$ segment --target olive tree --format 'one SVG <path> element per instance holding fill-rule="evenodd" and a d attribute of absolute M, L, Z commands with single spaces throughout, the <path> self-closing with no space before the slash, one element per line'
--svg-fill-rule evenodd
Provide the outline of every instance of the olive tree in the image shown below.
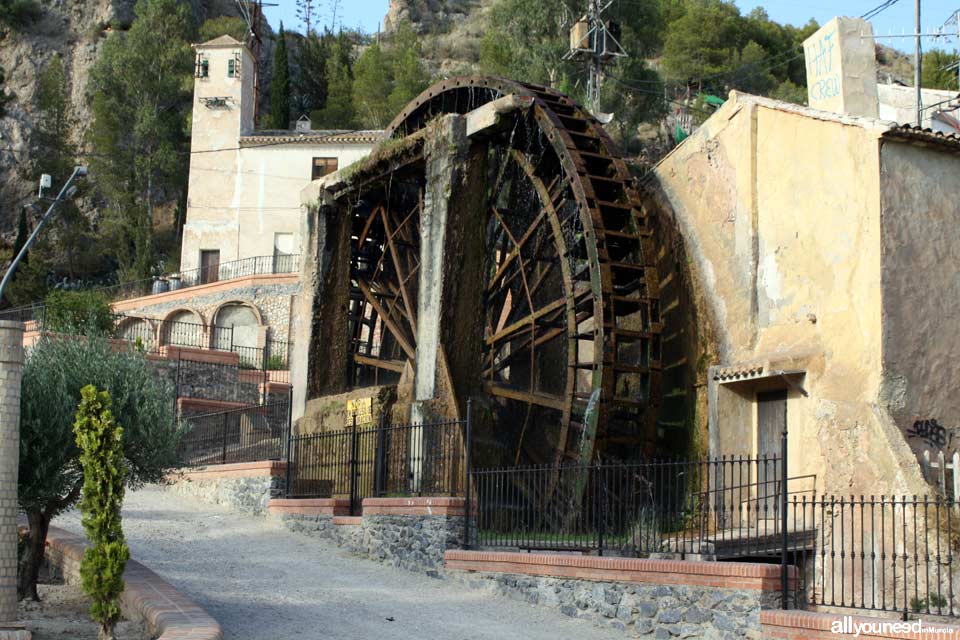
<path fill-rule="evenodd" d="M 176 446 L 180 436 L 174 414 L 174 393 L 172 384 L 161 376 L 145 356 L 133 349 L 123 349 L 92 327 L 87 330 L 43 338 L 28 351 L 22 375 L 19 480 L 18 502 L 29 523 L 27 545 L 19 567 L 18 597 L 38 599 L 36 583 L 43 557 L 48 527 L 55 516 L 75 505 L 81 496 L 83 473 L 73 427 L 83 387 L 91 384 L 110 393 L 113 417 L 124 427 L 123 452 L 127 467 L 125 485 L 132 488 L 161 480 L 176 463 Z"/>

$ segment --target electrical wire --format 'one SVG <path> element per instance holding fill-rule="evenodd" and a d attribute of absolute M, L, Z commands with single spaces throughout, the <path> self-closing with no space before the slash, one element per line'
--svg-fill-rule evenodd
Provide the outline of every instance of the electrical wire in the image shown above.
<path fill-rule="evenodd" d="M 899 0 L 886 0 L 884 2 L 870 10 L 860 16 L 862 19 L 869 20 L 875 17 L 884 11 L 896 4 Z"/>

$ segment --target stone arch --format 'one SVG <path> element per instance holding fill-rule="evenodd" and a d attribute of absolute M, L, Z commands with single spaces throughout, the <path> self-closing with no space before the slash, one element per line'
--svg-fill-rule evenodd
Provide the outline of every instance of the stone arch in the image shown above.
<path fill-rule="evenodd" d="M 241 300 L 232 300 L 223 303 L 216 308 L 211 316 L 213 329 L 212 341 L 215 348 L 228 349 L 232 348 L 253 349 L 263 346 L 266 331 L 261 312 L 256 306 L 249 302 Z"/>
<path fill-rule="evenodd" d="M 143 317 L 126 317 L 117 322 L 116 333 L 117 337 L 123 341 L 149 352 L 153 350 L 157 343 L 157 324 L 154 319 Z"/>
<path fill-rule="evenodd" d="M 160 325 L 158 333 L 158 344 L 164 346 L 178 346 L 202 348 L 207 347 L 207 325 L 201 313 L 192 307 L 180 307 L 167 314 Z"/>

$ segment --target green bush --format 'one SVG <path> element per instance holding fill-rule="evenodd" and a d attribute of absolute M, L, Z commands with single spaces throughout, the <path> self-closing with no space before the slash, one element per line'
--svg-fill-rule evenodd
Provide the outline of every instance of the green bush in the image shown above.
<path fill-rule="evenodd" d="M 82 388 L 90 383 L 111 393 L 111 412 L 124 427 L 123 445 L 126 467 L 126 486 L 135 488 L 145 483 L 160 482 L 176 463 L 176 448 L 181 432 L 176 423 L 174 409 L 175 394 L 171 383 L 160 376 L 144 355 L 134 350 L 118 350 L 106 337 L 93 333 L 82 338 L 42 337 L 28 352 L 22 376 L 18 506 L 29 522 L 29 544 L 21 560 L 18 576 L 18 596 L 37 599 L 36 583 L 43 560 L 47 528 L 55 516 L 73 507 L 81 497 L 84 478 L 81 472 L 80 455 L 73 429 Z"/>
<path fill-rule="evenodd" d="M 98 335 L 109 336 L 113 334 L 115 326 L 109 301 L 100 291 L 61 291 L 57 290 L 48 294 L 45 300 L 45 313 L 44 330 L 53 332 L 73 334 L 83 334 L 94 333 Z"/>
<path fill-rule="evenodd" d="M 276 354 L 277 355 L 272 355 L 267 359 L 265 367 L 268 370 L 286 370 L 288 366 L 285 359 L 282 355 Z"/>
<path fill-rule="evenodd" d="M 126 473 L 123 445 L 123 428 L 115 422 L 111 409 L 110 393 L 98 391 L 94 385 L 87 385 L 81 391 L 81 398 L 74 425 L 76 443 L 80 450 L 79 460 L 83 475 L 82 499 L 80 505 L 83 526 L 91 545 L 85 552 L 81 565 L 82 589 L 92 599 L 91 617 L 101 625 L 100 640 L 113 640 L 114 626 L 120 617 L 119 598 L 124 588 L 123 574 L 130 555 L 120 523 Z"/>
<path fill-rule="evenodd" d="M 38 20 L 41 16 L 43 11 L 40 5 L 34 0 L 0 0 L 0 24 L 4 24 L 14 29 L 21 29 Z"/>

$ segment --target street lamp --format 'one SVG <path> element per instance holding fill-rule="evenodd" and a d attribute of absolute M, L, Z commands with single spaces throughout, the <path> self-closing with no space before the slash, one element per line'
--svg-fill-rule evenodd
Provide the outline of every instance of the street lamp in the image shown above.
<path fill-rule="evenodd" d="M 14 258 L 4 277 L 0 283 L 0 300 L 2 300 L 7 287 L 16 268 L 35 240 L 44 225 L 52 215 L 57 205 L 63 200 L 73 197 L 77 190 L 77 186 L 71 186 L 72 181 L 77 177 L 83 177 L 87 175 L 88 171 L 86 166 L 77 166 L 58 194 L 57 198 L 53 201 L 48 209 L 19 252 Z"/>

